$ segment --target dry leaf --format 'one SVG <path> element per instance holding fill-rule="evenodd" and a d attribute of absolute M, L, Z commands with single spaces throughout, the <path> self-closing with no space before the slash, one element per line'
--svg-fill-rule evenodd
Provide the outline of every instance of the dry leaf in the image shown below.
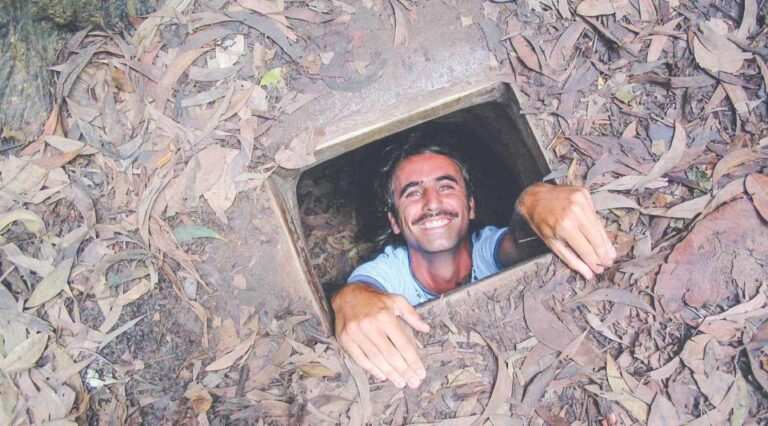
<path fill-rule="evenodd" d="M 691 46 L 696 60 L 700 66 L 713 72 L 717 72 L 722 71 L 733 74 L 738 73 L 745 59 L 749 59 L 753 55 L 745 53 L 735 44 L 727 38 L 727 25 L 723 20 L 713 19 L 712 20 L 699 22 L 699 31 L 693 36 L 688 38 L 692 40 Z"/>
<path fill-rule="evenodd" d="M 4 359 L 0 360 L 0 369 L 8 373 L 30 369 L 35 365 L 43 353 L 48 341 L 48 335 L 43 333 L 38 333 L 30 337 L 13 349 Z"/>
<path fill-rule="evenodd" d="M 597 211 L 622 208 L 635 209 L 640 209 L 640 206 L 633 200 L 627 197 L 606 191 L 602 191 L 591 194 L 594 206 Z"/>
<path fill-rule="evenodd" d="M 669 378 L 675 371 L 679 365 L 680 361 L 680 356 L 676 356 L 666 364 L 659 368 L 648 373 L 650 378 L 656 380 L 663 380 Z"/>
<path fill-rule="evenodd" d="M 394 0 L 390 0 L 390 4 L 393 10 L 394 14 L 394 27 L 395 29 L 394 34 L 393 45 L 394 47 L 401 46 L 408 46 L 408 31 L 406 25 L 406 20 L 405 16 L 398 6 L 396 5 Z"/>
<path fill-rule="evenodd" d="M 254 335 L 248 339 L 243 341 L 225 355 L 217 359 L 205 368 L 206 371 L 215 371 L 229 368 L 236 362 L 242 358 L 249 350 L 255 341 L 256 335 Z"/>
<path fill-rule="evenodd" d="M 164 114 L 165 105 L 173 89 L 175 82 L 194 61 L 201 55 L 210 49 L 206 47 L 181 53 L 168 67 L 163 75 L 160 79 L 155 90 L 155 109 Z"/>
<path fill-rule="evenodd" d="M 533 334 L 540 342 L 551 348 L 562 352 L 566 350 L 573 341 L 577 339 L 578 335 L 569 330 L 555 315 L 548 310 L 538 301 L 534 297 L 529 291 L 524 294 L 524 314 L 526 323 Z M 580 345 L 578 349 L 571 357 L 581 365 L 590 366 L 594 365 L 601 359 L 597 351 L 591 343 L 587 342 Z"/>
<path fill-rule="evenodd" d="M 622 377 L 616 362 L 610 354 L 607 354 L 606 361 L 606 373 L 608 381 L 612 391 L 616 393 L 618 397 L 617 401 L 633 415 L 636 419 L 642 423 L 646 423 L 648 419 L 650 409 L 647 404 L 635 396 Z"/>
<path fill-rule="evenodd" d="M 45 225 L 40 217 L 34 212 L 24 209 L 16 209 L 18 210 L 13 210 L 6 213 L 0 218 L 0 234 L 12 223 L 18 221 L 22 223 L 29 231 L 35 234 L 40 235 L 45 232 Z"/>
<path fill-rule="evenodd" d="M 741 86 L 725 83 L 721 84 L 732 103 L 736 111 L 741 118 L 745 120 L 749 117 L 749 100 L 745 90 Z"/>
<path fill-rule="evenodd" d="M 366 373 L 359 365 L 346 356 L 343 356 L 344 362 L 353 378 L 358 392 L 358 396 L 357 400 L 361 407 L 362 417 L 359 424 L 368 424 L 372 414 L 371 395 L 370 387 Z"/>
<path fill-rule="evenodd" d="M 207 389 L 201 385 L 196 383 L 191 383 L 187 388 L 182 397 L 189 399 L 195 413 L 199 415 L 208 411 L 212 404 L 213 400 Z"/>
<path fill-rule="evenodd" d="M 622 1 L 602 0 L 583 0 L 576 8 L 576 13 L 582 16 L 586 16 L 590 17 L 613 14 L 617 11 L 616 6 L 623 3 Z"/>
<path fill-rule="evenodd" d="M 567 301 L 567 304 L 571 304 L 598 301 L 610 301 L 614 303 L 620 303 L 628 306 L 632 306 L 650 313 L 653 314 L 654 312 L 653 308 L 649 305 L 639 296 L 627 290 L 616 288 L 605 288 L 595 290 L 587 294 L 581 295 Z"/>
<path fill-rule="evenodd" d="M 752 148 L 742 148 L 729 153 L 722 158 L 717 164 L 714 169 L 711 180 L 712 184 L 712 188 L 717 188 L 717 184 L 721 177 L 729 173 L 742 164 L 764 158 L 766 157 Z"/>
<path fill-rule="evenodd" d="M 288 169 L 299 169 L 307 166 L 315 162 L 314 151 L 314 145 L 311 140 L 312 131 L 305 131 L 300 134 L 292 141 L 288 147 L 281 148 L 275 155 L 275 162 L 281 167 Z"/>
<path fill-rule="evenodd" d="M 47 302 L 63 290 L 70 294 L 68 282 L 71 269 L 74 262 L 74 258 L 70 258 L 59 263 L 51 273 L 45 276 L 41 282 L 36 286 L 30 297 L 25 304 L 26 308 L 34 307 Z"/>
<path fill-rule="evenodd" d="M 137 323 L 147 315 L 142 315 L 127 322 L 117 329 L 108 334 L 99 344 L 98 349 L 101 350 L 113 340 L 119 336 L 133 327 Z"/>
<path fill-rule="evenodd" d="M 299 370 L 303 373 L 311 377 L 335 377 L 339 374 L 322 364 L 318 362 L 311 362 L 298 365 Z"/>
<path fill-rule="evenodd" d="M 634 185 L 634 189 L 640 188 L 662 176 L 673 169 L 680 161 L 685 153 L 687 137 L 685 130 L 680 122 L 676 120 L 675 125 L 675 130 L 672 142 L 669 151 L 660 157 L 658 161 L 648 173 Z"/>
<path fill-rule="evenodd" d="M 677 412 L 674 405 L 660 393 L 655 396 L 655 397 L 651 406 L 647 426 L 661 426 L 676 425 L 680 423 Z"/>

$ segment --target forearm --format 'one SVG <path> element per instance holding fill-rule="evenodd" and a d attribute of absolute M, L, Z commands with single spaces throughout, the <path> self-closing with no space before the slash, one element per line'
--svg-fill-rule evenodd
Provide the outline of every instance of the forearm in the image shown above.
<path fill-rule="evenodd" d="M 498 249 L 498 259 L 501 267 L 506 268 L 514 265 L 532 257 L 546 252 L 546 245 L 536 235 L 526 223 L 519 223 L 520 219 L 514 218 L 510 223 L 509 230 L 503 237 Z"/>

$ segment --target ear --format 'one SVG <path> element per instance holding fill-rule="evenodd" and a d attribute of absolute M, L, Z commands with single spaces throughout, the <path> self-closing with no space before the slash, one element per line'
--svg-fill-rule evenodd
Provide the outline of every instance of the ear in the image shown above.
<path fill-rule="evenodd" d="M 390 223 L 391 228 L 393 232 L 395 235 L 399 235 L 401 232 L 401 230 L 397 221 L 397 219 L 392 212 L 388 212 L 388 216 Z"/>
<path fill-rule="evenodd" d="M 475 202 L 474 197 L 470 197 L 469 202 L 469 219 L 472 220 L 476 218 L 475 206 Z"/>

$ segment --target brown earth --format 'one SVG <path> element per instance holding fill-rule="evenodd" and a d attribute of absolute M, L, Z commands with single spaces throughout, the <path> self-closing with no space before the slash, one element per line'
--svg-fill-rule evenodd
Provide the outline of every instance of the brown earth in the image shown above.
<path fill-rule="evenodd" d="M 768 414 L 766 270 L 768 218 L 765 11 L 755 2 L 666 1 L 422 2 L 368 0 L 352 5 L 336 1 L 279 4 L 261 0 L 170 2 L 156 14 L 136 19 L 137 28 L 124 37 L 92 30 L 62 52 L 62 65 L 55 68 L 60 97 L 40 134 L 28 135 L 32 144 L 4 152 L 0 169 L 0 238 L 2 242 L 0 423 L 233 423 L 462 424 L 623 423 L 762 424 Z M 555 181 L 588 187 L 622 258 L 596 281 L 586 282 L 549 255 L 420 308 L 433 331 L 417 336 L 430 375 L 418 390 L 402 390 L 370 378 L 346 358 L 325 328 L 323 299 L 311 290 L 313 257 L 300 254 L 308 239 L 282 213 L 295 202 L 283 186 L 306 168 L 339 155 L 343 146 L 368 143 L 364 138 L 340 143 L 344 136 L 389 120 L 383 135 L 414 109 L 498 80 L 515 83 L 522 109 L 540 139 Z M 334 203 L 317 202 L 304 213 L 333 214 Z M 346 256 L 350 246 L 328 244 L 329 257 Z M 327 228 L 327 241 L 338 228 Z"/>

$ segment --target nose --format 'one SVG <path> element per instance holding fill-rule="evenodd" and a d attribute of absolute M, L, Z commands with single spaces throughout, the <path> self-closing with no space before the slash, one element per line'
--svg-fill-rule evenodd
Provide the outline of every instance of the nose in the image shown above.
<path fill-rule="evenodd" d="M 441 200 L 439 192 L 433 189 L 429 188 L 425 190 L 423 198 L 424 203 L 423 208 L 428 211 L 435 211 L 440 209 L 441 207 L 442 200 Z"/>

